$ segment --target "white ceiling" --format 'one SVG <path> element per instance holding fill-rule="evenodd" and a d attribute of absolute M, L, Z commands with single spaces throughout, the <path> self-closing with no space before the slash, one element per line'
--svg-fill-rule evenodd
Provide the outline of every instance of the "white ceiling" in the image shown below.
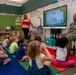
<path fill-rule="evenodd" d="M 15 6 L 20 6 L 18 7 L 23 6 L 21 5 L 28 1 L 30 0 L 0 0 L 0 4 L 3 4 Z"/>

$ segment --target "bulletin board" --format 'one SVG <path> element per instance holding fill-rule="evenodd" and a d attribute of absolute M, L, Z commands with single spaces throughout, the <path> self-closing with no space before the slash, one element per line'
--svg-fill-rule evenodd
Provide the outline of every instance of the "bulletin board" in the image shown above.
<path fill-rule="evenodd" d="M 0 15 L 0 28 L 6 28 L 7 26 L 11 26 L 9 27 L 14 26 L 15 28 L 15 30 L 20 31 L 21 31 L 21 25 L 18 25 L 18 22 L 16 26 L 16 16 L 14 15 L 15 16 L 11 15 Z"/>

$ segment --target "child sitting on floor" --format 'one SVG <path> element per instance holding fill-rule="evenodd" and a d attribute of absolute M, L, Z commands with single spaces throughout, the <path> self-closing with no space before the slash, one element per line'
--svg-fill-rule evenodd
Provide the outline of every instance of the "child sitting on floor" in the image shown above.
<path fill-rule="evenodd" d="M 6 47 L 9 48 L 11 44 L 13 41 L 13 40 L 12 36 L 9 36 L 9 41 Z"/>
<path fill-rule="evenodd" d="M 2 46 L 5 47 L 6 47 L 9 41 L 9 35 L 7 35 L 6 34 L 5 39 L 3 42 Z"/>
<path fill-rule="evenodd" d="M 39 41 L 41 45 L 41 52 L 45 54 L 45 53 L 42 47 L 43 42 L 42 38 L 38 35 L 37 35 L 34 40 Z"/>
<path fill-rule="evenodd" d="M 18 48 L 18 43 L 17 45 L 18 39 L 18 38 L 19 37 L 15 36 L 11 39 L 13 39 L 13 41 L 10 46 L 9 48 L 9 52 L 10 54 L 14 54 L 15 52 Z"/>
<path fill-rule="evenodd" d="M 5 51 L 2 47 L 1 45 L 0 47 L 0 59 L 3 63 L 3 65 L 8 64 L 6 63 L 11 62 L 9 61 L 12 59 L 8 58 L 8 56 Z"/>
<path fill-rule="evenodd" d="M 45 56 L 42 52 L 41 54 L 41 48 L 40 50 L 41 46 L 41 45 L 39 41 L 33 41 L 29 44 L 27 54 L 28 52 L 29 61 L 30 67 L 29 65 L 28 74 L 31 75 L 52 75 L 52 73 L 50 69 L 47 65 L 49 64 L 46 64 L 49 63 L 52 59 L 52 58 L 45 45 L 43 43 L 42 46 L 44 49 L 46 55 Z M 43 61 L 45 60 L 48 62 L 47 63 L 45 62 Z M 44 66 L 44 64 L 45 64 L 45 65 Z"/>
<path fill-rule="evenodd" d="M 34 36 L 32 34 L 28 34 L 27 36 L 27 40 L 28 44 L 32 41 L 34 40 Z"/>
<path fill-rule="evenodd" d="M 28 58 L 27 53 L 27 47 L 28 43 L 25 39 L 21 39 L 19 43 L 20 47 L 19 48 L 16 52 L 16 59 L 22 61 L 27 59 Z"/>
<path fill-rule="evenodd" d="M 56 52 L 56 60 L 52 60 L 52 62 L 51 62 L 54 66 L 59 67 L 67 67 L 74 66 L 75 62 L 74 60 L 66 61 L 67 55 L 67 50 L 66 46 L 68 43 L 68 39 L 64 37 L 65 38 L 61 38 L 57 40 L 58 46 L 58 48 Z"/>
<path fill-rule="evenodd" d="M 17 36 L 16 30 L 15 32 L 14 30 L 11 34 L 12 37 Z"/>
<path fill-rule="evenodd" d="M 18 31 L 16 34 L 18 38 L 18 42 L 21 38 L 20 33 Z"/>

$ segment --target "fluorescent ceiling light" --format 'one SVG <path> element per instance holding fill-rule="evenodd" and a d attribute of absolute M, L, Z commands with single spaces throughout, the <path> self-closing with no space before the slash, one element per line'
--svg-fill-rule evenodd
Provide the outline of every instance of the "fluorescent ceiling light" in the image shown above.
<path fill-rule="evenodd" d="M 19 2 L 23 2 L 28 0 L 8 0 L 10 1 Z"/>
<path fill-rule="evenodd" d="M 18 7 L 23 6 L 21 5 L 25 3 L 30 0 L 0 0 L 0 4 L 3 4 L 15 6 L 20 6 Z"/>
<path fill-rule="evenodd" d="M 13 4 L 6 3 L 6 5 L 16 6 L 21 7 L 23 5 Z"/>
<path fill-rule="evenodd" d="M 20 3 L 22 4 L 28 1 L 29 0 L 7 0 L 10 1 Z"/>

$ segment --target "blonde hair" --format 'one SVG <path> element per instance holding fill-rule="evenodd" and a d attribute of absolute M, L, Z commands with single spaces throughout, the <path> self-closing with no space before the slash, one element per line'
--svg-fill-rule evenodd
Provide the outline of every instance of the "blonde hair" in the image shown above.
<path fill-rule="evenodd" d="M 27 53 L 29 57 L 31 60 L 35 60 L 40 54 L 40 42 L 38 41 L 33 41 L 29 44 Z"/>

